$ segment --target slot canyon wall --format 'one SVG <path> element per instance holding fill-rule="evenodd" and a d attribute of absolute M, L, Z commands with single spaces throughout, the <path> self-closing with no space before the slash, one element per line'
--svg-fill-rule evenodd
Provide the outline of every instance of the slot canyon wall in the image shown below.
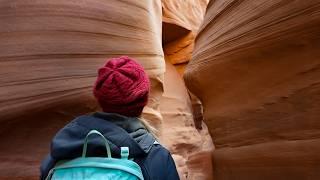
<path fill-rule="evenodd" d="M 212 0 L 208 5 L 206 14 L 196 40 L 192 59 L 187 67 L 184 77 L 187 87 L 202 100 L 204 108 L 204 118 L 215 145 L 213 171 L 214 179 L 257 179 L 262 180 L 279 179 L 319 179 L 320 175 L 320 102 L 320 2 L 316 0 L 305 1 L 299 0 L 258 0 L 254 1 L 246 0 L 241 1 L 231 0 Z"/>
<path fill-rule="evenodd" d="M 129 55 L 137 59 L 146 69 L 153 83 L 153 89 L 148 109 L 157 110 L 159 98 L 162 92 L 161 88 L 165 69 L 161 41 L 161 1 L 139 1 L 132 3 L 132 1 L 100 1 L 96 0 L 84 1 L 44 1 L 38 0 L 30 2 L 19 0 L 1 2 L 1 42 L 0 46 L 1 70 L 1 86 L 7 89 L 0 94 L 1 104 L 1 119 L 21 116 L 26 112 L 48 108 L 54 105 L 67 104 L 67 100 L 81 102 L 92 97 L 90 91 L 96 75 L 96 68 L 103 64 L 105 59 L 112 56 Z"/>
<path fill-rule="evenodd" d="M 186 43 L 193 43 L 196 33 L 204 14 L 207 1 L 181 1 L 177 4 L 168 5 L 173 1 L 147 0 L 111 0 L 67 1 L 59 0 L 55 1 L 39 0 L 32 1 L 14 0 L 5 0 L 0 3 L 0 122 L 0 179 L 37 179 L 39 163 L 49 150 L 50 140 L 59 128 L 80 114 L 88 113 L 99 109 L 92 95 L 91 89 L 95 79 L 97 68 L 103 64 L 106 58 L 123 55 L 127 55 L 136 58 L 145 68 L 150 77 L 152 85 L 149 103 L 144 110 L 143 116 L 147 119 L 159 130 L 161 142 L 171 151 L 176 162 L 181 179 L 212 179 L 211 153 L 213 146 L 206 126 L 202 124 L 196 129 L 193 116 L 202 113 L 193 111 L 193 105 L 198 108 L 202 105 L 196 100 L 190 100 L 188 92 L 178 71 L 174 67 L 167 58 L 167 67 L 165 67 L 164 55 L 171 56 L 163 51 L 164 45 L 193 33 L 192 37 Z M 166 22 L 167 14 L 177 11 L 181 12 L 178 17 L 170 22 Z M 188 48 L 188 59 L 183 59 L 185 65 L 190 58 L 192 49 Z M 173 35 L 170 33 L 178 29 L 186 33 Z M 174 24 L 175 20 L 184 19 L 182 24 Z M 188 6 L 188 11 L 181 11 Z M 167 32 L 162 35 L 161 30 Z M 181 46 L 180 42 L 175 45 Z M 169 6 L 174 9 L 167 9 Z M 180 74 L 184 71 L 179 70 Z"/>
<path fill-rule="evenodd" d="M 168 0 L 162 0 L 163 14 L 163 38 L 163 46 L 164 52 L 168 61 L 175 65 L 180 74 L 183 74 L 186 65 L 191 58 L 194 45 L 194 40 L 203 19 L 206 9 L 209 0 L 187 0 L 189 1 L 179 0 L 172 1 Z"/>
<path fill-rule="evenodd" d="M 164 81 L 164 93 L 160 102 L 160 109 L 163 116 L 163 124 L 161 132 L 161 140 L 169 149 L 172 153 L 177 165 L 181 180 L 187 179 L 198 180 L 204 179 L 208 180 L 212 179 L 212 152 L 214 147 L 206 126 L 203 122 L 202 107 L 200 101 L 187 90 L 184 84 L 182 77 L 185 67 L 191 58 L 195 37 L 202 21 L 204 16 L 208 0 L 190 0 L 186 1 L 182 0 L 173 1 L 169 0 L 162 0 L 163 15 L 162 40 L 166 63 L 166 71 Z"/>
<path fill-rule="evenodd" d="M 152 90 L 148 106 L 145 110 L 144 114 L 155 126 L 159 126 L 161 119 L 161 115 L 159 111 L 159 103 L 163 89 L 163 78 L 165 70 L 165 64 L 161 41 L 161 34 L 162 16 L 161 1 L 154 1 L 144 0 L 134 1 L 128 0 L 124 1 L 112 0 L 69 1 L 59 0 L 55 1 L 39 0 L 31 1 L 11 0 L 0 3 L 0 90 L 1 149 L 0 156 L 0 177 L 37 176 L 40 161 L 48 151 L 50 140 L 57 130 L 76 116 L 85 113 L 95 111 L 97 106 L 92 94 L 92 88 L 96 75 L 98 67 L 104 64 L 106 58 L 115 56 L 128 55 L 137 59 L 145 68 L 148 73 L 152 83 Z"/>
<path fill-rule="evenodd" d="M 163 116 L 163 121 L 160 139 L 171 152 L 178 168 L 179 173 L 181 180 L 207 180 L 212 179 L 212 156 L 213 146 L 212 141 L 206 126 L 203 122 L 201 130 L 196 128 L 193 117 L 192 103 L 182 78 L 176 69 L 171 63 L 167 62 L 164 85 L 164 93 L 160 102 L 160 109 Z"/>

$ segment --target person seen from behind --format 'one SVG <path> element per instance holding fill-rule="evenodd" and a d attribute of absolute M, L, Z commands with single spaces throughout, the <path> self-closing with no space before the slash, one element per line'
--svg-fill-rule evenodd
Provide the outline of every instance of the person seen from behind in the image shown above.
<path fill-rule="evenodd" d="M 93 93 L 99 104 L 103 112 L 96 112 L 90 115 L 85 115 L 78 117 L 61 129 L 52 140 L 51 145 L 51 151 L 43 161 L 40 168 L 41 174 L 41 179 L 45 179 L 50 171 L 59 160 L 70 160 L 81 156 L 83 145 L 83 141 L 90 130 L 94 129 L 102 133 L 110 142 L 112 157 L 120 157 L 120 151 L 119 147 L 129 147 L 130 151 L 130 156 L 140 167 L 145 180 L 178 180 L 179 178 L 175 164 L 169 151 L 159 144 L 156 140 L 153 129 L 146 121 L 141 118 L 141 114 L 144 107 L 147 103 L 150 89 L 150 84 L 148 76 L 141 65 L 131 58 L 122 55 L 122 57 L 109 59 L 105 65 L 98 70 L 98 76 L 94 86 Z M 94 157 L 102 157 L 106 154 L 105 145 L 100 141 L 94 141 L 88 148 L 87 155 Z"/>

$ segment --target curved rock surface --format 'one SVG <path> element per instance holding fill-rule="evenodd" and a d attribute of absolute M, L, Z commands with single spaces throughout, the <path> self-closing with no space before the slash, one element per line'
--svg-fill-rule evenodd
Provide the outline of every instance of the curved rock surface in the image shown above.
<path fill-rule="evenodd" d="M 176 0 L 174 1 L 170 0 L 162 0 L 163 16 L 163 20 L 164 22 L 177 25 L 191 31 L 197 31 L 201 23 L 206 10 L 206 7 L 209 1 L 210 0 Z"/>
<path fill-rule="evenodd" d="M 201 99 L 204 106 L 204 116 L 216 148 L 214 152 L 214 179 L 319 179 L 320 175 L 319 153 L 320 149 L 320 98 L 320 1 L 305 1 L 259 0 L 255 1 L 217 0 L 209 3 L 204 21 L 197 38 L 192 61 L 188 65 L 184 76 L 188 88 Z"/>
<path fill-rule="evenodd" d="M 195 127 L 192 105 L 189 95 L 182 78 L 173 65 L 168 62 L 166 65 L 166 71 L 164 80 L 164 93 L 160 103 L 160 108 L 163 118 L 163 122 L 160 134 L 160 140 L 170 151 L 173 155 L 178 169 L 181 180 L 208 180 L 212 179 L 212 158 L 213 144 L 207 128 L 203 122 L 201 130 Z"/>
<path fill-rule="evenodd" d="M 163 123 L 160 138 L 173 154 L 181 179 L 198 180 L 208 180 L 212 179 L 212 160 L 211 153 L 214 148 L 206 126 L 203 122 L 202 106 L 196 97 L 190 94 L 186 88 L 181 78 L 186 65 L 191 58 L 195 36 L 202 20 L 204 15 L 208 0 L 192 0 L 184 1 L 180 0 L 176 1 L 162 0 L 163 16 L 163 32 L 162 36 L 164 51 L 167 63 L 164 85 L 164 94 L 160 104 L 161 112 L 163 116 Z"/>
<path fill-rule="evenodd" d="M 173 1 L 169 0 L 162 0 L 163 16 L 163 35 L 164 51 L 168 59 L 172 64 L 176 64 L 187 63 L 191 58 L 192 53 L 194 44 L 194 40 L 196 35 L 204 16 L 206 9 L 209 0 L 177 0 Z"/>
<path fill-rule="evenodd" d="M 96 69 L 103 64 L 106 58 L 114 56 L 127 55 L 137 58 L 148 72 L 153 84 L 152 95 L 149 106 L 146 112 L 147 117 L 156 117 L 160 115 L 157 111 L 159 98 L 162 92 L 162 77 L 165 69 L 161 41 L 161 0 L 150 1 L 146 0 L 138 1 L 125 0 L 123 1 L 111 0 L 107 2 L 98 0 L 89 1 L 66 1 L 62 0 L 52 1 L 37 0 L 33 1 L 13 0 L 7 0 L 0 3 L 0 59 L 1 63 L 0 82 L 1 87 L 0 94 L 0 113 L 1 121 L 6 119 L 20 116 L 27 112 L 38 111 L 58 105 L 76 101 L 82 103 L 93 98 L 90 92 L 96 73 Z"/>

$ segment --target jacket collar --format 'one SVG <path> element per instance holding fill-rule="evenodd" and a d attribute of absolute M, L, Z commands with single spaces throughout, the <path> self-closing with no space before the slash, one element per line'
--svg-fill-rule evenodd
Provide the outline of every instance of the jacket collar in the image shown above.
<path fill-rule="evenodd" d="M 128 134 L 139 146 L 144 152 L 144 153 L 148 153 L 150 150 L 152 146 L 155 141 L 155 139 L 152 134 L 149 133 L 137 117 L 129 117 L 114 113 L 97 112 L 92 114 L 92 118 L 93 117 L 105 120 L 125 130 Z"/>

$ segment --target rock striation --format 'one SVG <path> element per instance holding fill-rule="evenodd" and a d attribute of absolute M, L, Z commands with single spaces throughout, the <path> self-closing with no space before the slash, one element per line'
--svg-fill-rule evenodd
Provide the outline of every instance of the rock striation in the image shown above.
<path fill-rule="evenodd" d="M 165 68 L 161 40 L 161 1 L 133 1 L 128 0 L 120 1 L 115 0 L 105 1 L 96 0 L 90 1 L 68 1 L 58 0 L 53 2 L 40 0 L 30 1 L 14 0 L 2 2 L 0 6 L 1 10 L 0 17 L 0 64 L 1 68 L 0 77 L 0 107 L 1 121 L 10 118 L 22 116 L 25 112 L 39 111 L 61 104 L 65 104 L 69 101 L 81 103 L 92 98 L 90 91 L 96 75 L 96 69 L 104 63 L 106 58 L 121 55 L 128 55 L 138 59 L 141 64 L 145 67 L 152 81 L 153 90 L 147 114 L 157 114 L 158 100 L 162 91 L 162 79 Z"/>
<path fill-rule="evenodd" d="M 186 64 L 191 58 L 192 53 L 194 44 L 194 40 L 196 35 L 204 16 L 206 9 L 209 0 L 187 0 L 189 1 L 181 0 L 177 0 L 173 1 L 169 0 L 162 0 L 163 16 L 163 37 L 164 51 L 166 55 L 166 59 L 173 64 Z"/>
<path fill-rule="evenodd" d="M 209 3 L 204 20 L 197 37 L 192 59 L 187 67 L 184 77 L 188 88 L 201 99 L 204 107 L 204 118 L 214 142 L 216 149 L 214 153 L 214 179 L 318 179 L 320 175 L 319 153 L 320 149 L 320 113 L 320 50 L 320 1 L 306 1 L 260 0 L 254 1 L 216 0 Z"/>

